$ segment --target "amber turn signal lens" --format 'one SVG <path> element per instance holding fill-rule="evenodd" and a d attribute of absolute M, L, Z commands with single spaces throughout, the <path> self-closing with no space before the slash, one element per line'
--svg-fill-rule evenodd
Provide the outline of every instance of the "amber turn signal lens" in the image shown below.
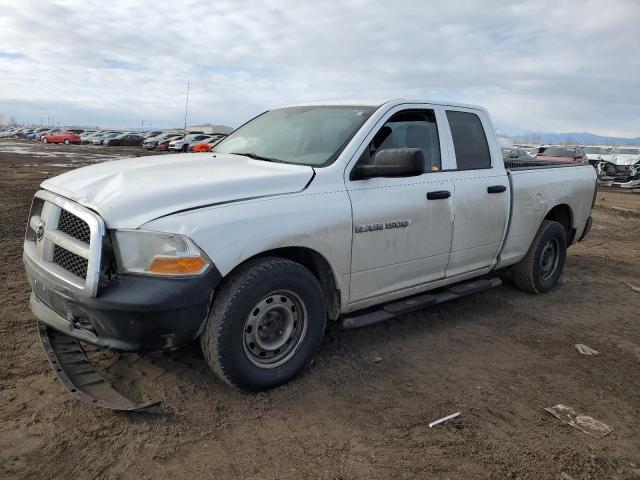
<path fill-rule="evenodd" d="M 153 258 L 149 271 L 158 274 L 174 275 L 195 274 L 200 273 L 206 265 L 206 262 L 200 257 L 188 257 L 182 258 L 157 256 Z"/>

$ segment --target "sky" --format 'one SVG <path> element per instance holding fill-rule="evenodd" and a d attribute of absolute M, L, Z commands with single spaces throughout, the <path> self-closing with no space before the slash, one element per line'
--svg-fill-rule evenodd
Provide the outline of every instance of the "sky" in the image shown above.
<path fill-rule="evenodd" d="M 175 127 L 184 123 L 186 88 L 190 84 L 188 124 L 224 124 L 235 127 L 264 110 L 306 100 L 337 98 L 378 97 L 443 100 L 479 104 L 489 109 L 497 128 L 505 133 L 586 131 L 609 136 L 640 136 L 640 0 L 498 0 L 306 1 L 294 0 L 165 2 L 0 0 L 0 115 L 27 123 L 51 120 L 62 125 L 98 125 L 106 127 Z"/>

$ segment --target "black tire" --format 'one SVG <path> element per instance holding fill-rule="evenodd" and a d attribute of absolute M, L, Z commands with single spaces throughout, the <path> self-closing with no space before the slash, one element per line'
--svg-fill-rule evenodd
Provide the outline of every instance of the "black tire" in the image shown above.
<path fill-rule="evenodd" d="M 565 229 L 559 222 L 544 220 L 536 235 L 526 256 L 512 268 L 512 278 L 515 286 L 521 290 L 535 294 L 546 293 L 556 286 L 564 268 L 566 258 L 567 242 L 567 233 Z"/>
<path fill-rule="evenodd" d="M 65 145 L 69 145 L 70 143 L 69 139 L 64 139 L 64 143 Z"/>
<path fill-rule="evenodd" d="M 247 262 L 229 277 L 215 297 L 206 326 L 201 336 L 201 345 L 206 361 L 218 377 L 234 387 L 250 391 L 266 390 L 286 383 L 298 375 L 311 360 L 322 338 L 326 322 L 326 311 L 321 286 L 313 274 L 301 264 L 285 259 L 269 257 Z M 263 348 L 265 337 L 271 334 L 276 337 L 273 349 Z M 275 331 L 263 333 L 275 323 Z M 269 336 L 266 341 L 273 340 Z"/>

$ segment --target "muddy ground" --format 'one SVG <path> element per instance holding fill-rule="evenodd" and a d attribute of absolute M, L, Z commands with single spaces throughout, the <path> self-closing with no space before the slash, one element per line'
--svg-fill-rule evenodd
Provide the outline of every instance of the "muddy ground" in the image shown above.
<path fill-rule="evenodd" d="M 0 256 L 0 478 L 104 478 L 387 479 L 391 478 L 480 479 L 640 479 L 640 294 L 627 284 L 640 287 L 640 195 L 601 189 L 594 214 L 595 226 L 587 241 L 571 248 L 561 285 L 549 295 L 533 296 L 507 286 L 357 331 L 330 328 L 314 364 L 295 382 L 264 394 L 240 394 L 212 377 L 196 344 L 181 351 L 142 358 L 131 354 L 101 356 L 101 364 L 115 384 L 138 399 L 161 399 L 166 414 L 116 413 L 91 407 L 71 399 L 49 369 L 28 304 L 29 290 L 21 262 L 22 239 L 31 197 L 42 179 L 95 160 L 146 153 L 142 149 L 39 145 L 0 140 Z M 615 428 L 607 437 L 595 439 L 555 419 L 542 408 L 564 403 Z M 581 356 L 572 345 L 582 343 L 603 352 L 599 357 Z M 427 423 L 460 410 L 461 417 L 431 429 Z"/>

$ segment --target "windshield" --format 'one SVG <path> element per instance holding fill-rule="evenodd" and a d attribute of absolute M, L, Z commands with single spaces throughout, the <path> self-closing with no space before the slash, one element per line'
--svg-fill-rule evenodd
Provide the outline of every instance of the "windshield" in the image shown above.
<path fill-rule="evenodd" d="M 255 118 L 232 133 L 215 146 L 213 151 L 220 153 L 250 154 L 254 158 L 258 158 L 286 163 L 313 166 L 326 166 L 333 162 L 346 144 L 374 111 L 377 107 L 349 106 L 304 106 L 279 109 L 267 112 Z"/>
<path fill-rule="evenodd" d="M 606 154 L 612 149 L 609 147 L 596 147 L 590 146 L 592 147 L 584 147 L 583 151 L 587 154 Z"/>
<path fill-rule="evenodd" d="M 569 157 L 573 158 L 575 155 L 575 148 L 553 147 L 547 147 L 538 154 L 545 156 L 558 157 Z"/>
<path fill-rule="evenodd" d="M 611 152 L 612 155 L 616 154 L 621 155 L 639 155 L 640 153 L 640 149 L 636 148 L 614 148 Z"/>

